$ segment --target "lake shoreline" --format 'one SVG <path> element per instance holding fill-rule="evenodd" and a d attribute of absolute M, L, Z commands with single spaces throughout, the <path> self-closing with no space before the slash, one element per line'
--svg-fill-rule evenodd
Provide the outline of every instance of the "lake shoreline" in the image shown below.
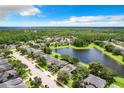
<path fill-rule="evenodd" d="M 86 47 L 77 47 L 70 45 L 64 46 L 60 46 L 54 47 L 56 46 L 50 46 L 51 49 L 55 49 L 68 48 L 72 48 L 78 50 L 84 50 L 88 49 L 95 48 L 101 52 L 105 55 L 109 57 L 114 60 L 121 65 L 123 65 L 124 67 L 124 62 L 122 61 L 122 57 L 120 56 L 113 55 L 112 53 L 105 51 L 105 49 L 93 43 L 90 44 Z"/>

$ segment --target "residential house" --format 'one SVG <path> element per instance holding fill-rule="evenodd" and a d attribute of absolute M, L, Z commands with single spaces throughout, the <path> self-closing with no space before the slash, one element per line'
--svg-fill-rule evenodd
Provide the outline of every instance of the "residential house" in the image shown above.
<path fill-rule="evenodd" d="M 70 73 L 71 73 L 77 68 L 75 66 L 71 64 L 68 64 L 64 66 L 61 70 L 65 70 L 69 72 Z"/>
<path fill-rule="evenodd" d="M 80 86 L 80 87 L 85 88 L 104 88 L 107 82 L 105 82 L 107 81 L 97 76 L 90 74 L 88 77 L 81 81 Z"/>

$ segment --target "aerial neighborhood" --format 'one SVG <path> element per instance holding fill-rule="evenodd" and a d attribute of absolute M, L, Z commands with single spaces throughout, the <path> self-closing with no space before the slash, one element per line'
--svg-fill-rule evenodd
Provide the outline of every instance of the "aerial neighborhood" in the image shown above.
<path fill-rule="evenodd" d="M 111 61 L 116 63 L 114 64 L 122 69 L 124 69 L 121 65 L 124 65 L 124 48 L 123 41 L 120 41 L 116 39 L 110 37 L 105 40 L 101 40 L 101 39 L 97 37 L 97 39 L 91 41 L 92 37 L 88 38 L 83 35 L 89 32 L 83 32 L 84 34 L 80 34 L 80 31 L 73 31 L 72 30 L 71 35 L 69 31 L 61 33 L 52 31 L 54 33 L 50 34 L 48 29 L 48 33 L 44 31 L 24 31 L 25 35 L 27 33 L 32 35 L 28 37 L 15 37 L 21 39 L 16 42 L 16 43 L 12 41 L 14 40 L 7 41 L 3 41 L 4 42 L 8 42 L 8 44 L 2 43 L 2 39 L 1 37 L 0 40 L 1 41 L 0 48 L 0 87 L 7 88 L 115 88 L 124 87 L 123 82 L 120 82 L 124 80 L 123 76 L 124 74 L 121 72 L 115 71 L 116 69 L 111 68 L 104 66 L 107 64 L 103 64 L 99 62 L 94 61 L 90 63 L 85 63 L 87 62 L 91 62 L 87 60 L 89 59 L 84 60 L 82 59 L 86 56 L 82 57 L 81 52 L 85 53 L 89 51 L 88 53 L 91 53 L 95 51 L 100 54 L 94 54 L 91 56 L 100 56 L 102 52 L 105 56 L 107 61 Z M 87 41 L 85 41 L 79 37 L 81 35 L 83 37 L 87 39 Z M 10 32 L 10 38 L 8 39 L 11 39 L 11 34 Z M 107 38 L 107 33 L 106 35 L 104 38 Z M 103 33 L 98 31 L 97 33 Z M 17 32 L 15 33 L 19 33 L 21 32 Z M 43 35 L 38 35 L 41 34 Z"/>

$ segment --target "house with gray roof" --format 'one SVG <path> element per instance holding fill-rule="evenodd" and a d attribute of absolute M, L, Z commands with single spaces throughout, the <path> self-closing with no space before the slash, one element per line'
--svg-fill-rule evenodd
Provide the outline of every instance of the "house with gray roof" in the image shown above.
<path fill-rule="evenodd" d="M 7 81 L 18 77 L 18 75 L 17 75 L 15 70 L 8 70 L 10 71 L 1 72 L 2 74 L 0 76 L 0 83 L 5 82 Z"/>
<path fill-rule="evenodd" d="M 12 69 L 12 65 L 11 65 L 7 63 L 6 64 L 0 65 L 0 72 L 7 71 Z"/>
<path fill-rule="evenodd" d="M 75 66 L 71 64 L 68 64 L 64 66 L 61 70 L 65 70 L 69 72 L 70 73 L 71 73 L 77 68 Z"/>
<path fill-rule="evenodd" d="M 80 87 L 85 88 L 104 88 L 107 82 L 105 82 L 107 81 L 103 79 L 94 75 L 90 74 L 88 77 L 81 81 L 80 86 Z"/>
<path fill-rule="evenodd" d="M 12 79 L 7 81 L 3 83 L 0 83 L 0 87 L 3 88 L 26 88 L 26 87 L 23 82 L 21 78 L 14 78 L 16 79 Z"/>
<path fill-rule="evenodd" d="M 12 65 L 8 63 L 8 60 L 3 58 L 4 57 L 0 57 L 0 88 L 26 88 L 25 83 L 24 85 L 23 81 L 18 75 L 14 69 L 12 69 Z"/>
<path fill-rule="evenodd" d="M 6 59 L 0 59 L 0 65 L 2 65 L 8 63 L 8 60 Z"/>

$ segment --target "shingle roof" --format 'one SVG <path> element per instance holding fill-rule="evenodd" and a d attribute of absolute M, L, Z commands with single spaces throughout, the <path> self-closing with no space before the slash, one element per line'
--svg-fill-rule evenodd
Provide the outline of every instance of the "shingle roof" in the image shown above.
<path fill-rule="evenodd" d="M 75 70 L 77 68 L 75 66 L 71 64 L 68 64 L 64 66 L 61 70 L 65 70 L 71 73 L 71 72 Z"/>
<path fill-rule="evenodd" d="M 0 88 L 25 88 L 26 87 L 24 83 L 23 83 L 21 78 L 17 77 L 19 76 L 17 75 L 15 70 L 12 70 L 12 66 L 8 63 L 8 60 L 7 60 L 2 57 L 0 57 Z"/>
<path fill-rule="evenodd" d="M 106 80 L 103 79 L 94 75 L 90 74 L 87 78 L 83 80 L 83 83 L 87 86 L 88 85 L 92 85 L 96 87 L 101 88 L 105 87 L 106 83 Z"/>
<path fill-rule="evenodd" d="M 21 78 L 15 78 L 17 79 L 13 79 L 6 82 L 0 84 L 0 87 L 5 88 L 19 88 L 20 86 L 24 88 L 26 87 L 23 83 Z"/>
<path fill-rule="evenodd" d="M 7 64 L 0 65 L 0 72 L 5 71 L 11 70 L 12 68 L 12 66 L 10 64 L 6 63 Z"/>
<path fill-rule="evenodd" d="M 0 77 L 0 81 L 5 82 L 8 80 L 15 78 L 17 78 L 19 76 L 17 75 L 15 70 L 8 70 L 10 71 L 6 71 L 2 73 Z M 10 78 L 9 78 L 11 74 L 11 76 L 14 76 Z"/>

